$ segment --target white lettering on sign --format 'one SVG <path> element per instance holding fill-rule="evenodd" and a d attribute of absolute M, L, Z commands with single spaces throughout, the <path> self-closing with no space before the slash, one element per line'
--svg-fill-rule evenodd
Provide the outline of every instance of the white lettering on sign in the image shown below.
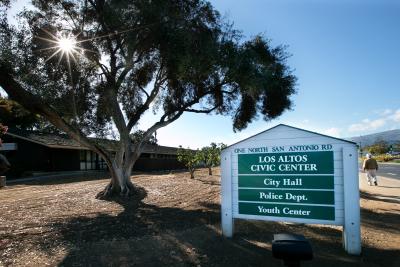
<path fill-rule="evenodd" d="M 317 171 L 317 165 L 315 164 L 282 164 L 280 165 L 279 166 L 279 170 L 282 171 Z"/>
<path fill-rule="evenodd" d="M 280 156 L 278 162 L 286 162 L 284 163 L 291 162 L 297 162 L 295 163 L 304 162 L 302 163 L 307 162 L 307 155 L 286 155 L 284 156 Z"/>
<path fill-rule="evenodd" d="M 259 159 L 259 163 L 274 163 L 276 161 L 275 156 L 263 156 L 265 157 L 260 156 Z"/>
<path fill-rule="evenodd" d="M 283 207 L 283 214 L 292 215 L 296 215 L 309 216 L 311 211 L 307 210 L 297 209 L 290 209 L 289 207 L 285 207 L 284 209 Z"/>
<path fill-rule="evenodd" d="M 316 164 L 306 164 L 301 163 L 297 164 L 282 164 L 278 165 L 278 170 L 282 172 L 304 171 L 318 171 L 317 166 Z M 271 164 L 265 165 L 259 165 L 255 164 L 250 166 L 251 171 L 256 172 L 265 171 L 270 172 L 274 172 L 276 169 L 276 165 Z"/>
<path fill-rule="evenodd" d="M 276 169 L 275 170 L 275 165 L 251 165 L 251 171 L 255 172 L 264 171 L 274 172 Z"/>
<path fill-rule="evenodd" d="M 282 213 L 286 215 L 294 215 L 309 216 L 311 212 L 310 210 L 298 209 L 292 208 L 292 209 L 288 207 L 284 207 L 282 210 Z M 276 206 L 273 208 L 266 208 L 263 206 L 259 206 L 261 205 L 257 206 L 259 213 L 270 214 L 281 214 L 281 210 L 277 207 Z"/>
<path fill-rule="evenodd" d="M 296 202 L 305 201 L 307 200 L 306 196 L 304 194 L 300 195 L 296 195 L 291 193 L 285 193 L 286 199 L 287 200 L 295 200 Z"/>
<path fill-rule="evenodd" d="M 264 178 L 264 185 L 268 186 L 272 186 L 279 187 L 280 183 L 280 181 L 271 179 L 270 178 L 266 178 L 265 180 Z M 289 179 L 288 179 L 286 180 L 291 180 Z"/>
<path fill-rule="evenodd" d="M 302 180 L 301 178 L 291 179 L 285 178 L 287 179 L 283 179 L 283 185 L 286 186 L 302 186 Z"/>
<path fill-rule="evenodd" d="M 259 198 L 261 199 L 272 200 L 276 200 L 283 199 L 283 195 L 279 194 L 276 194 L 271 192 L 267 193 L 267 194 L 263 192 L 259 192 Z"/>
<path fill-rule="evenodd" d="M 275 214 L 280 214 L 280 212 L 279 208 L 275 206 L 274 208 L 269 208 L 271 209 L 265 208 L 262 206 L 258 206 L 258 209 L 260 213 Z"/>

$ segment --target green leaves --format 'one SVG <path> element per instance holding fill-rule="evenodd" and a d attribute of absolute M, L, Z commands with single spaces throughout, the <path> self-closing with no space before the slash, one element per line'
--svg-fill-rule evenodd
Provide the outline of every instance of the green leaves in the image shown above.
<path fill-rule="evenodd" d="M 40 128 L 40 122 L 41 120 L 38 115 L 33 114 L 28 111 L 16 102 L 5 98 L 0 97 L 0 113 L 1 123 L 7 125 L 11 128 L 26 129 L 32 129 L 33 127 Z M 6 132 L 3 131 L 4 127 L 0 126 L 0 134 L 4 134 Z"/>
<path fill-rule="evenodd" d="M 209 2 L 198 0 L 182 0 L 170 1 L 160 0 L 64 1 L 54 0 L 48 1 L 34 0 L 34 11 L 25 12 L 19 16 L 25 19 L 18 28 L 3 27 L 0 36 L 0 68 L 10 67 L 15 79 L 24 89 L 37 96 L 45 103 L 52 107 L 67 122 L 86 133 L 107 134 L 113 127 L 128 135 L 139 123 L 144 113 L 151 108 L 159 113 L 161 124 L 150 126 L 149 131 L 155 131 L 159 125 L 167 125 L 178 118 L 184 112 L 215 114 L 232 117 L 233 131 L 245 129 L 249 123 L 260 117 L 266 120 L 275 118 L 291 107 L 292 102 L 290 98 L 295 92 L 295 77 L 286 63 L 288 55 L 283 46 L 272 47 L 268 39 L 259 35 L 247 41 L 230 23 L 225 22 Z M 57 41 L 62 36 L 73 36 L 77 43 L 69 57 L 58 48 Z"/>
<path fill-rule="evenodd" d="M 199 159 L 200 159 L 198 151 L 195 151 L 188 148 L 189 149 L 184 149 L 181 147 L 178 149 L 177 156 L 178 161 L 182 162 L 188 169 L 192 169 L 196 167 L 199 163 Z"/>
<path fill-rule="evenodd" d="M 212 142 L 209 146 L 204 147 L 199 150 L 183 149 L 181 146 L 178 150 L 177 158 L 180 162 L 184 163 L 190 172 L 193 173 L 195 169 L 200 166 L 209 168 L 209 174 L 212 175 L 211 167 L 215 167 L 220 165 L 220 158 L 221 150 L 227 146 L 222 143 L 217 144 Z"/>
<path fill-rule="evenodd" d="M 198 153 L 199 153 L 199 158 L 202 163 L 207 167 L 212 167 L 219 166 L 220 164 L 220 158 L 221 150 L 226 147 L 226 145 L 222 143 L 217 144 L 215 143 L 211 143 L 210 146 L 203 147 Z"/>

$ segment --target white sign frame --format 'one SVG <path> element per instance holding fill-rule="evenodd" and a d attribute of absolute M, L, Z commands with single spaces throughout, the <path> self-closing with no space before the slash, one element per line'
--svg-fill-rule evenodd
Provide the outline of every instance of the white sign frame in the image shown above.
<path fill-rule="evenodd" d="M 359 255 L 361 251 L 360 214 L 358 170 L 358 153 L 356 144 L 348 141 L 335 138 L 284 125 L 278 125 L 278 126 L 237 143 L 223 150 L 221 154 L 221 220 L 222 234 L 226 237 L 232 237 L 234 233 L 234 219 L 260 220 L 294 222 L 312 224 L 338 225 L 343 226 L 343 245 L 346 252 L 353 255 Z M 242 152 L 247 153 L 246 148 L 262 147 L 271 147 L 274 145 L 287 146 L 310 144 L 320 145 L 329 143 L 333 145 L 335 172 L 334 176 L 335 182 L 335 221 L 330 221 L 310 219 L 306 219 L 239 214 L 236 207 L 238 200 L 238 187 L 237 182 L 238 176 L 237 163 L 238 153 Z"/>

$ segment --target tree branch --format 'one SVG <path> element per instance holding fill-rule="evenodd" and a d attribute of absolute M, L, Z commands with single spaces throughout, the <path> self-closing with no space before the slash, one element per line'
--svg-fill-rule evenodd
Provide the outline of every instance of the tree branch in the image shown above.
<path fill-rule="evenodd" d="M 44 117 L 57 128 L 65 132 L 74 140 L 83 146 L 88 148 L 100 155 L 107 163 L 111 164 L 110 156 L 108 152 L 86 137 L 80 130 L 75 128 L 66 122 L 52 107 L 48 105 L 38 97 L 23 88 L 14 78 L 10 73 L 10 69 L 0 64 L 0 86 L 6 91 L 10 98 L 16 101 L 28 110 L 34 114 L 39 114 Z"/>
<path fill-rule="evenodd" d="M 213 107 L 213 108 L 201 110 L 191 109 L 186 109 L 183 111 L 187 112 L 196 113 L 201 113 L 208 114 L 215 110 L 220 106 L 218 105 L 216 106 Z"/>
<path fill-rule="evenodd" d="M 126 77 L 127 74 L 132 70 L 133 66 L 133 65 L 130 64 L 125 67 L 125 68 L 121 73 L 118 78 L 116 84 L 116 85 L 118 89 L 121 85 L 123 81 Z"/>
<path fill-rule="evenodd" d="M 180 111 L 168 119 L 166 121 L 165 119 L 167 116 L 165 113 L 158 122 L 157 122 L 146 131 L 145 132 L 143 135 L 143 139 L 139 142 L 139 150 L 140 152 L 142 148 L 145 143 L 145 141 L 149 139 L 153 133 L 157 131 L 159 129 L 168 125 L 178 119 L 183 113 L 183 111 Z"/>
<path fill-rule="evenodd" d="M 163 68 L 163 64 L 161 64 L 161 65 L 156 76 L 156 80 L 154 86 L 154 87 L 150 94 L 147 93 L 143 88 L 139 87 L 140 89 L 144 91 L 147 96 L 148 96 L 144 104 L 137 110 L 135 114 L 129 121 L 127 127 L 129 131 L 131 130 L 134 125 L 138 122 L 145 111 L 149 109 L 150 105 L 154 100 L 158 94 L 160 90 L 161 86 L 164 81 L 165 80 L 161 78 Z"/>

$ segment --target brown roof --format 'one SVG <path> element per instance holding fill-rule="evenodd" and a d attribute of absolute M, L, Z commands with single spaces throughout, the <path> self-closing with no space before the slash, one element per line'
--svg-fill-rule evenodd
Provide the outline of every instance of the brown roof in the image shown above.
<path fill-rule="evenodd" d="M 176 155 L 177 153 L 178 148 L 174 147 L 170 147 L 164 146 L 155 145 L 145 144 L 143 149 L 142 152 L 142 153 L 146 153 L 165 154 L 169 154 Z"/>
<path fill-rule="evenodd" d="M 6 134 L 13 137 L 22 139 L 52 148 L 73 149 L 88 149 L 84 147 L 76 141 L 70 138 L 68 135 L 64 134 L 44 133 L 39 131 L 33 131 L 9 130 Z M 171 154 L 176 155 L 179 148 L 173 147 L 145 144 L 141 153 Z M 118 140 L 105 139 L 95 138 L 90 138 L 100 145 L 108 150 L 116 151 L 118 146 Z"/>

